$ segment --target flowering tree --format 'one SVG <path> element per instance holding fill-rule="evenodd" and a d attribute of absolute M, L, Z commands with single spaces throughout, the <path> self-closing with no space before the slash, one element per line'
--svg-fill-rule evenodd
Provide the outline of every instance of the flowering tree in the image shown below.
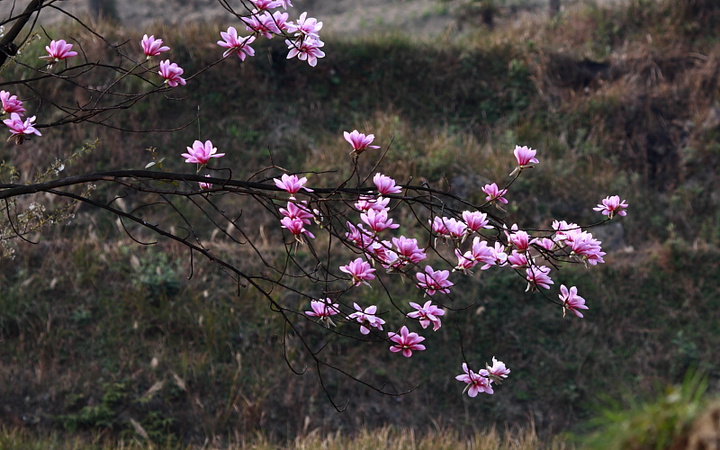
<path fill-rule="evenodd" d="M 344 134 L 350 175 L 340 183 L 323 187 L 323 173 L 315 173 L 312 188 L 301 167 L 288 171 L 273 165 L 245 179 L 237 179 L 221 163 L 228 150 L 216 148 L 211 139 L 198 140 L 170 155 L 157 155 L 143 168 L 62 176 L 64 167 L 62 159 L 28 184 L 12 178 L 0 185 L 6 224 L 1 240 L 9 254 L 13 238 L 25 239 L 36 228 L 70 217 L 69 209 L 46 213 L 35 194 L 45 194 L 78 202 L 116 215 L 130 237 L 141 243 L 137 229 L 181 243 L 189 250 L 191 268 L 198 253 L 222 267 L 241 286 L 255 289 L 300 339 L 307 353 L 317 365 L 321 384 L 323 366 L 340 371 L 361 383 L 366 383 L 325 359 L 322 345 L 312 345 L 300 323 L 312 323 L 328 339 L 337 337 L 373 342 L 405 357 L 433 349 L 430 337 L 450 315 L 467 312 L 468 301 L 457 290 L 458 279 L 501 270 L 514 272 L 528 294 L 541 296 L 565 315 L 581 318 L 588 307 L 575 286 L 561 284 L 554 295 L 555 274 L 562 265 L 572 263 L 593 266 L 604 262 L 601 244 L 585 227 L 550 217 L 551 226 L 524 230 L 511 223 L 503 206 L 510 202 L 513 183 L 540 162 L 538 151 L 522 145 L 514 148 L 514 167 L 507 180 L 484 185 L 485 203 L 477 204 L 425 184 L 404 183 L 377 171 L 390 148 L 374 145 L 375 136 L 355 130 Z M 4 20 L 9 29 L 0 42 L 0 63 L 31 70 L 35 77 L 0 82 L 2 111 L 9 136 L 8 145 L 21 146 L 27 139 L 43 139 L 41 130 L 77 122 L 112 127 L 107 118 L 150 96 L 168 94 L 197 80 L 208 67 L 189 75 L 172 58 L 172 45 L 151 33 L 119 46 L 99 36 L 100 40 L 118 56 L 113 64 L 96 63 L 78 42 L 50 39 L 40 60 L 29 60 L 22 49 L 32 45 L 34 21 L 44 8 L 63 9 L 53 1 L 32 0 L 22 12 Z M 291 1 L 246 0 L 236 10 L 225 0 L 219 0 L 237 24 L 220 33 L 217 64 L 240 64 L 256 54 L 252 46 L 258 39 L 282 38 L 287 46 L 287 58 L 301 60 L 314 67 L 324 55 L 319 34 L 323 24 L 305 13 L 290 21 Z M 505 363 L 492 356 L 489 363 L 466 360 L 462 347 L 456 356 L 459 376 L 469 397 L 489 393 L 511 374 Z M 252 271 L 213 249 L 196 219 L 183 212 L 186 207 L 194 209 L 201 221 L 248 251 L 254 260 Z M 100 183 L 145 194 L 154 199 L 129 211 L 113 200 L 109 202 L 93 196 L 93 188 Z M 269 247 L 259 245 L 243 219 L 244 210 L 270 217 L 277 244 Z M 49 79 L 90 93 L 85 101 L 65 105 L 36 86 Z M 596 224 L 626 215 L 627 204 L 617 195 L 607 197 L 593 209 L 606 217 Z M 183 158 L 190 170 L 182 172 L 163 171 L 164 158 Z M 86 75 L 97 70 L 108 73 L 105 85 L 88 84 Z M 369 301 L 365 293 L 371 289 L 387 297 L 381 304 Z M 303 303 L 283 301 L 278 291 L 294 292 Z M 172 216 L 147 214 L 159 205 L 175 212 Z M 404 283 L 405 289 L 400 299 L 392 285 Z M 362 159 L 373 160 L 372 170 L 363 169 Z"/>

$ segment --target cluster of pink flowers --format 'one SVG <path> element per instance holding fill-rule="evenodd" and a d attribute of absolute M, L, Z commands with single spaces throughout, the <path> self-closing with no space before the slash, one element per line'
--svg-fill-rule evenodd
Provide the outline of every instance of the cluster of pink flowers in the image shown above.
<path fill-rule="evenodd" d="M 317 59 L 326 56 L 321 49 L 324 45 L 318 34 L 323 24 L 316 19 L 307 16 L 307 12 L 303 12 L 296 22 L 290 21 L 288 13 L 279 11 L 269 11 L 281 7 L 286 10 L 293 5 L 288 1 L 250 0 L 253 6 L 248 15 L 241 18 L 246 30 L 251 33 L 247 36 L 241 37 L 235 27 L 230 26 L 227 31 L 220 33 L 222 40 L 217 41 L 218 45 L 226 49 L 222 57 L 227 57 L 234 53 L 243 61 L 249 56 L 255 56 L 255 51 L 250 45 L 260 36 L 270 39 L 277 35 L 293 38 L 285 40 L 289 51 L 287 58 L 291 59 L 296 57 L 301 60 L 306 61 L 313 67 L 317 65 Z"/>
<path fill-rule="evenodd" d="M 522 230 L 514 223 L 509 229 L 498 219 L 488 217 L 487 212 L 467 210 L 452 216 L 433 216 L 428 223 L 433 239 L 442 239 L 453 248 L 458 263 L 453 270 L 467 273 L 478 265 L 482 271 L 495 267 L 504 267 L 515 271 L 527 281 L 527 291 L 548 290 L 555 284 L 550 275 L 551 268 L 541 263 L 551 256 L 559 261 L 574 259 L 591 266 L 604 262 L 600 241 L 576 224 L 563 221 L 553 221 L 552 229 L 544 232 Z M 399 273 L 403 276 L 412 276 L 413 268 L 429 257 L 416 238 L 401 236 L 382 238 L 384 234 L 401 227 L 391 216 L 392 208 L 391 201 L 404 190 L 393 178 L 378 172 L 372 179 L 375 189 L 363 190 L 354 204 L 360 219 L 357 223 L 347 222 L 345 237 L 361 254 L 338 269 L 349 277 L 348 290 L 376 282 L 379 274 L 374 266 L 377 262 L 389 273 Z M 293 234 L 298 242 L 315 237 L 308 228 L 314 220 L 319 223 L 320 212 L 312 210 L 306 201 L 298 201 L 295 196 L 302 191 L 309 194 L 314 191 L 307 187 L 307 178 L 292 174 L 273 179 L 275 186 L 290 195 L 285 208 L 279 208 L 280 226 Z M 337 326 L 330 317 L 344 313 L 345 320 L 359 324 L 361 334 L 365 335 L 382 330 L 386 322 L 380 315 L 377 304 L 363 307 L 354 302 L 351 311 L 341 311 L 346 308 L 330 298 L 311 300 L 306 316 L 315 318 L 326 327 Z M 473 397 L 482 392 L 492 394 L 493 386 L 509 376 L 510 370 L 493 356 L 493 363 L 476 372 L 463 363 L 463 373 L 455 378 L 465 383 L 468 396 Z M 414 273 L 414 285 L 426 296 L 450 294 L 455 284 L 451 279 L 451 271 L 433 268 L 429 263 Z M 446 312 L 442 305 L 427 299 L 424 304 L 409 301 L 410 310 L 404 317 L 416 320 L 423 329 L 439 330 Z M 388 333 L 389 349 L 408 358 L 415 352 L 425 350 L 424 338 L 403 324 L 398 331 Z M 577 287 L 561 285 L 557 303 L 566 311 L 582 319 L 581 310 L 588 309 L 584 298 L 578 295 Z M 189 162 L 203 166 L 211 160 L 222 156 L 210 141 L 197 141 L 182 155 Z M 374 137 L 354 131 L 343 134 L 352 147 L 351 154 L 356 158 L 368 148 L 380 148 L 372 145 Z M 607 198 L 594 209 L 610 217 L 626 215 L 627 202 L 614 195 Z M 538 164 L 535 150 L 518 146 L 515 150 L 518 172 Z M 508 203 L 504 196 L 507 191 L 492 183 L 483 188 L 489 203 Z M 261 30 L 259 23 L 249 19 L 245 22 L 257 32 Z M 253 2 L 259 8 L 266 8 L 275 2 L 262 2 Z M 486 230 L 496 230 L 494 240 L 485 235 Z M 468 236 L 473 238 L 471 244 L 465 243 Z M 212 187 L 201 183 L 201 188 L 208 189 Z"/>
<path fill-rule="evenodd" d="M 493 365 L 486 365 L 486 369 L 480 369 L 477 373 L 469 369 L 467 363 L 462 364 L 463 373 L 455 377 L 458 381 L 466 383 L 465 392 L 467 392 L 468 396 L 474 398 L 480 393 L 493 394 L 492 382 L 499 384 L 503 379 L 507 378 L 511 371 L 507 368 L 503 362 L 492 357 Z"/>
<path fill-rule="evenodd" d="M 175 87 L 186 84 L 186 80 L 182 76 L 185 71 L 175 63 L 171 63 L 169 59 L 160 62 L 158 74 L 165 80 L 164 83 L 171 87 Z M 170 47 L 163 45 L 163 40 L 155 37 L 154 35 L 149 36 L 145 33 L 140 43 L 147 60 L 150 60 L 152 57 L 157 56 L 161 53 L 169 51 Z"/>
<path fill-rule="evenodd" d="M 20 144 L 26 135 L 33 134 L 41 137 L 41 133 L 34 127 L 35 116 L 23 119 L 23 115 L 26 111 L 23 106 L 23 102 L 9 92 L 2 90 L 0 93 L 0 100 L 2 103 L 2 109 L 0 116 L 6 114 L 10 114 L 10 118 L 2 121 L 8 127 L 11 134 L 11 138 L 15 137 Z"/>

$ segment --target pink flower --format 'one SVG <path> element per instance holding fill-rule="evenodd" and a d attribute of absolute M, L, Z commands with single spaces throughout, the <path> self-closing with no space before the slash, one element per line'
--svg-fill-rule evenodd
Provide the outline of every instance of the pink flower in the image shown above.
<path fill-rule="evenodd" d="M 602 212 L 603 215 L 607 215 L 609 219 L 612 219 L 616 213 L 620 216 L 624 216 L 628 213 L 624 209 L 628 207 L 628 205 L 625 200 L 621 201 L 619 196 L 615 195 L 616 196 L 609 196 L 602 200 L 602 203 L 597 205 L 593 210 L 595 211 Z"/>
<path fill-rule="evenodd" d="M 435 305 L 429 300 L 422 306 L 413 302 L 409 302 L 409 305 L 417 310 L 407 314 L 407 317 L 411 318 L 418 319 L 423 329 L 427 328 L 432 322 L 433 326 L 433 331 L 437 331 L 441 326 L 440 316 L 444 316 L 445 311 Z"/>
<path fill-rule="evenodd" d="M 392 219 L 388 219 L 388 214 L 386 210 L 378 211 L 370 209 L 361 215 L 361 220 L 369 226 L 374 232 L 378 233 L 386 229 L 394 229 L 399 228 L 399 224 L 394 224 Z"/>
<path fill-rule="evenodd" d="M 492 366 L 486 365 L 487 370 L 489 374 L 489 376 L 499 383 L 501 379 L 507 378 L 511 371 L 505 365 L 502 361 L 498 361 L 493 355 L 492 362 L 493 362 Z"/>
<path fill-rule="evenodd" d="M 59 41 L 52 40 L 49 46 L 44 47 L 48 53 L 48 55 L 42 56 L 40 58 L 48 61 L 50 67 L 55 63 L 62 60 L 72 57 L 77 56 L 78 53 L 74 51 L 71 51 L 73 45 L 68 43 L 64 40 L 57 40 Z"/>
<path fill-rule="evenodd" d="M 246 56 L 254 56 L 255 52 L 249 45 L 254 42 L 256 38 L 255 36 L 249 36 L 239 39 L 235 28 L 231 26 L 228 28 L 227 32 L 222 32 L 220 33 L 223 40 L 217 42 L 218 45 L 228 49 L 223 53 L 223 57 L 228 57 L 231 53 L 236 53 L 239 58 L 243 61 L 245 60 Z"/>
<path fill-rule="evenodd" d="M 390 347 L 390 351 L 395 352 L 402 352 L 403 356 L 408 358 L 412 356 L 412 351 L 421 351 L 425 350 L 425 346 L 419 343 L 426 339 L 414 332 L 410 332 L 406 326 L 403 326 L 400 330 L 400 334 L 389 332 L 388 335 L 391 341 L 395 342 L 395 345 Z"/>
<path fill-rule="evenodd" d="M 373 182 L 376 186 L 378 190 L 379 194 L 383 195 L 392 194 L 399 194 L 402 192 L 402 188 L 400 186 L 396 186 L 395 180 L 390 177 L 384 175 L 378 172 L 373 178 Z"/>
<path fill-rule="evenodd" d="M 358 224 L 357 227 L 352 224 L 348 221 L 346 224 L 350 231 L 345 233 L 346 238 L 363 250 L 368 251 L 372 248 L 375 238 L 373 234 L 363 228 L 362 224 Z"/>
<path fill-rule="evenodd" d="M 288 17 L 288 13 L 283 13 L 279 11 L 275 11 L 272 16 L 272 25 L 268 24 L 267 25 L 272 28 L 277 35 L 284 31 L 287 31 L 289 27 Z"/>
<path fill-rule="evenodd" d="M 518 252 L 524 252 L 528 250 L 530 243 L 530 237 L 528 233 L 522 230 L 518 230 L 517 225 L 513 225 L 511 229 L 512 233 L 505 232 L 508 238 L 510 244 L 512 244 Z"/>
<path fill-rule="evenodd" d="M 573 254 L 587 264 L 596 265 L 599 263 L 604 263 L 603 257 L 606 253 L 601 251 L 601 241 L 594 239 L 591 233 L 576 229 L 578 230 L 568 231 L 565 234 L 565 241 L 570 247 Z"/>
<path fill-rule="evenodd" d="M 301 188 L 308 192 L 313 192 L 313 190 L 303 186 L 307 183 L 307 177 L 298 178 L 298 176 L 293 174 L 294 175 L 283 174 L 280 180 L 276 179 L 272 179 L 277 187 L 286 191 L 292 195 L 296 194 Z"/>
<path fill-rule="evenodd" d="M 343 272 L 350 274 L 353 277 L 352 282 L 356 287 L 363 283 L 370 286 L 368 282 L 376 277 L 373 273 L 376 269 L 372 268 L 369 263 L 360 258 L 358 258 L 344 266 L 340 266 L 339 269 Z"/>
<path fill-rule="evenodd" d="M 324 42 L 314 37 L 308 36 L 295 41 L 285 40 L 286 44 L 289 50 L 287 57 L 287 59 L 291 59 L 296 56 L 297 56 L 299 60 L 306 60 L 311 67 L 315 67 L 317 64 L 317 59 L 325 56 L 325 54 L 320 48 L 324 46 Z"/>
<path fill-rule="evenodd" d="M 305 314 L 312 317 L 318 317 L 321 322 L 328 328 L 335 325 L 329 316 L 339 314 L 339 303 L 333 303 L 329 297 L 325 299 L 315 300 L 311 300 L 311 305 L 312 311 L 305 311 Z"/>
<path fill-rule="evenodd" d="M 0 101 L 2 101 L 2 105 L 3 113 L 15 113 L 22 114 L 27 111 L 22 107 L 23 102 L 19 100 L 16 95 L 10 95 L 10 92 L 2 90 L 0 92 Z"/>
<path fill-rule="evenodd" d="M 376 316 L 377 306 L 373 305 L 370 306 L 363 311 L 361 307 L 356 303 L 353 304 L 356 311 L 348 316 L 348 320 L 354 320 L 361 324 L 360 331 L 364 336 L 370 333 L 370 328 L 375 328 L 379 330 L 383 330 L 382 324 L 386 324 L 384 320 Z"/>
<path fill-rule="evenodd" d="M 497 256 L 495 251 L 493 248 L 489 247 L 486 241 L 482 240 L 478 237 L 474 238 L 471 253 L 473 260 L 484 263 L 480 270 L 486 270 L 493 265 L 497 264 Z"/>
<path fill-rule="evenodd" d="M 492 252 L 495 261 L 495 265 L 502 266 L 506 263 L 508 256 L 506 255 L 504 246 L 500 242 L 496 242 L 493 248 L 491 248 Z"/>
<path fill-rule="evenodd" d="M 184 70 L 175 63 L 170 63 L 170 60 L 160 61 L 160 68 L 159 73 L 161 77 L 165 79 L 165 83 L 166 83 L 171 87 L 176 87 L 180 84 L 181 85 L 186 85 L 186 80 L 180 76 L 184 73 Z"/>
<path fill-rule="evenodd" d="M 558 241 L 562 241 L 566 239 L 570 234 L 577 233 L 581 231 L 580 226 L 574 223 L 569 223 L 565 221 L 561 221 L 553 220 L 552 227 L 556 232 L 555 236 Z"/>
<path fill-rule="evenodd" d="M 207 164 L 211 158 L 218 158 L 224 156 L 224 153 L 217 153 L 217 148 L 215 148 L 210 140 L 205 141 L 204 145 L 200 140 L 195 140 L 192 147 L 186 147 L 188 153 L 181 154 L 182 157 L 186 158 L 186 163 L 195 163 L 203 165 Z"/>
<path fill-rule="evenodd" d="M 503 197 L 507 193 L 507 189 L 499 189 L 495 182 L 491 184 L 485 185 L 482 189 L 483 192 L 487 194 L 486 201 L 493 202 L 497 201 L 504 204 L 508 204 L 508 200 Z"/>
<path fill-rule="evenodd" d="M 433 232 L 444 238 L 449 238 L 458 239 L 464 237 L 467 227 L 465 223 L 454 218 L 440 217 L 434 217 L 431 227 Z"/>
<path fill-rule="evenodd" d="M 288 217 L 292 219 L 298 219 L 302 220 L 305 224 L 309 225 L 311 223 L 310 219 L 314 217 L 313 213 L 309 210 L 307 206 L 302 204 L 299 206 L 292 202 L 287 202 L 287 209 L 281 208 L 280 207 L 279 211 L 283 216 Z"/>
<path fill-rule="evenodd" d="M 526 269 L 526 277 L 528 284 L 526 291 L 530 290 L 535 291 L 539 286 L 545 289 L 549 289 L 550 285 L 554 284 L 554 283 L 548 274 L 552 270 L 546 266 L 531 266 Z"/>
<path fill-rule="evenodd" d="M 392 242 L 395 246 L 399 255 L 403 259 L 413 263 L 417 263 L 422 260 L 426 259 L 427 255 L 423 250 L 418 247 L 417 239 L 404 237 L 406 236 L 401 236 L 398 238 L 392 238 Z"/>
<path fill-rule="evenodd" d="M 361 195 L 356 203 L 354 204 L 355 208 L 362 212 L 365 212 L 371 209 L 378 211 L 386 210 L 390 201 L 390 198 L 385 198 L 381 196 L 377 197 L 377 198 L 370 196 Z"/>
<path fill-rule="evenodd" d="M 540 239 L 535 239 L 534 238 L 533 243 L 535 243 L 546 250 L 551 251 L 555 248 L 555 243 L 552 239 L 548 238 L 542 238 Z"/>
<path fill-rule="evenodd" d="M 148 59 L 153 56 L 156 56 L 163 52 L 170 50 L 170 48 L 162 45 L 164 40 L 160 39 L 155 39 L 154 35 L 148 36 L 146 33 L 141 41 L 141 45 L 143 49 L 144 53 Z"/>
<path fill-rule="evenodd" d="M 374 135 L 372 134 L 366 135 L 358 132 L 358 130 L 353 130 L 352 134 L 346 131 L 345 130 L 344 135 L 345 140 L 350 143 L 353 149 L 350 153 L 352 155 L 359 155 L 368 148 L 375 149 L 381 148 L 378 146 L 370 145 L 374 139 Z"/>
<path fill-rule="evenodd" d="M 42 135 L 38 130 L 34 128 L 34 122 L 37 117 L 34 116 L 27 118 L 23 121 L 21 117 L 18 113 L 13 112 L 10 119 L 3 120 L 3 123 L 9 127 L 10 131 L 13 136 L 21 136 L 29 134 L 34 134 L 40 136 Z"/>
<path fill-rule="evenodd" d="M 204 190 L 208 190 L 213 188 L 213 187 L 212 183 L 206 182 L 199 182 L 199 185 L 200 189 Z M 205 176 L 206 178 L 210 178 L 211 176 L 210 174 L 206 174 Z"/>
<path fill-rule="evenodd" d="M 467 274 L 470 273 L 470 269 L 476 266 L 478 263 L 473 257 L 471 252 L 469 250 L 463 254 L 459 248 L 455 248 L 455 254 L 458 259 L 458 263 L 452 271 L 460 270 Z"/>
<path fill-rule="evenodd" d="M 528 261 L 527 257 L 525 253 L 519 253 L 514 249 L 511 254 L 507 257 L 507 261 L 511 266 L 513 268 L 519 269 L 528 267 Z"/>
<path fill-rule="evenodd" d="M 249 31 L 256 32 L 271 40 L 273 35 L 279 33 L 279 29 L 275 24 L 273 17 L 267 10 L 261 15 L 254 14 L 249 17 L 244 17 L 241 19 L 246 25 L 246 29 Z"/>
<path fill-rule="evenodd" d="M 287 229 L 294 235 L 295 235 L 298 242 L 303 242 L 299 240 L 300 235 L 305 235 L 312 239 L 316 238 L 312 233 L 304 228 L 305 224 L 302 219 L 298 218 L 283 217 L 280 222 L 281 222 L 281 227 Z"/>
<path fill-rule="evenodd" d="M 481 369 L 479 373 L 476 373 L 469 369 L 466 363 L 463 363 L 462 366 L 464 373 L 455 377 L 456 380 L 463 382 L 467 384 L 464 391 L 468 393 L 469 397 L 475 398 L 478 393 L 484 392 L 488 394 L 493 394 L 494 392 L 491 385 L 492 380 L 488 378 L 489 374 L 487 370 Z"/>
<path fill-rule="evenodd" d="M 271 9 L 276 8 L 284 4 L 284 2 L 276 0 L 249 0 L 254 5 L 260 10 Z"/>
<path fill-rule="evenodd" d="M 318 31 L 322 28 L 323 24 L 322 22 L 318 22 L 317 19 L 310 17 L 309 19 L 307 16 L 307 12 L 303 12 L 299 17 L 296 23 L 292 24 L 289 24 L 287 32 L 294 33 L 298 36 L 305 36 L 310 37 L 319 38 Z"/>
<path fill-rule="evenodd" d="M 417 286 L 431 296 L 438 292 L 447 294 L 451 291 L 447 289 L 455 284 L 448 280 L 449 274 L 449 270 L 442 270 L 434 271 L 431 266 L 427 265 L 424 272 L 417 273 L 416 277 L 418 281 Z"/>
<path fill-rule="evenodd" d="M 509 175 L 512 176 L 524 169 L 532 167 L 534 164 L 538 164 L 539 162 L 535 157 L 537 151 L 526 146 L 520 147 L 521 146 L 516 146 L 514 153 L 518 163 L 518 165 L 513 172 Z"/>
<path fill-rule="evenodd" d="M 468 229 L 474 232 L 477 232 L 481 229 L 492 229 L 493 227 L 489 225 L 489 222 L 487 218 L 487 214 L 479 211 L 464 211 L 462 214 L 463 219 Z"/>
<path fill-rule="evenodd" d="M 585 299 L 577 295 L 577 288 L 574 286 L 568 290 L 565 285 L 561 285 L 559 297 L 563 304 L 563 317 L 565 314 L 565 310 L 570 311 L 580 318 L 584 317 L 582 313 L 578 309 L 590 309 L 585 304 Z"/>

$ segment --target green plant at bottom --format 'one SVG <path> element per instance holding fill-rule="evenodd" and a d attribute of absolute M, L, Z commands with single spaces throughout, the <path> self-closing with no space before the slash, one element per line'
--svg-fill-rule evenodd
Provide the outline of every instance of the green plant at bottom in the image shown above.
<path fill-rule="evenodd" d="M 687 373 L 681 385 L 668 386 L 657 399 L 644 402 L 633 399 L 628 402 L 608 401 L 609 406 L 602 411 L 600 416 L 589 421 L 588 425 L 599 428 L 583 440 L 583 447 L 608 450 L 615 449 L 660 449 L 671 448 L 674 442 L 678 442 L 686 435 L 692 422 L 702 411 L 707 402 L 703 398 L 708 386 L 707 375 L 700 371 L 691 369 Z"/>

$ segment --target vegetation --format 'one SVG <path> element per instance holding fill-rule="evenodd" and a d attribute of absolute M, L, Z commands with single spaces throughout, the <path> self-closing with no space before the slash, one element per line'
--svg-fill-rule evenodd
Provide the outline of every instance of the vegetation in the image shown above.
<path fill-rule="evenodd" d="M 177 133 L 118 134 L 110 129 L 80 126 L 48 131 L 42 142 L 25 142 L 20 152 L 6 145 L 2 158 L 16 165 L 20 179 L 76 149 L 79 156 L 65 165 L 69 174 L 115 167 L 142 168 L 153 158 L 146 148 L 155 147 L 170 169 L 184 170 L 179 154 L 199 136 L 211 136 L 230 166 L 249 175 L 269 164 L 319 171 L 335 169 L 322 180 L 340 179 L 348 166 L 341 131 L 359 128 L 391 147 L 383 164 L 383 172 L 401 179 L 421 179 L 477 200 L 484 183 L 504 179 L 511 169 L 507 156 L 516 143 L 540 149 L 541 164 L 518 182 L 508 212 L 521 226 L 543 215 L 579 222 L 593 221 L 592 207 L 605 195 L 620 193 L 632 205 L 624 221 L 597 231 L 610 250 L 607 266 L 597 270 L 563 269 L 591 306 L 584 320 L 563 319 L 558 310 L 529 295 L 508 275 L 478 276 L 463 287 L 476 316 L 447 325 L 432 344 L 447 350 L 414 357 L 412 366 L 387 352 L 332 342 L 327 350 L 338 365 L 387 386 L 418 386 L 410 394 L 388 398 L 349 382 L 336 372 L 323 373 L 329 394 L 348 405 L 342 414 L 332 408 L 299 346 L 252 291 L 230 284 L 221 269 L 206 261 L 197 261 L 191 276 L 186 251 L 170 242 L 138 247 L 109 216 L 77 209 L 74 218 L 37 232 L 38 245 L 14 242 L 15 258 L 0 260 L 0 422 L 7 426 L 0 435 L 0 447 L 70 448 L 91 445 L 125 446 L 246 445 L 344 448 L 357 431 L 358 448 L 373 448 L 381 441 L 394 448 L 455 448 L 454 441 L 527 449 L 594 416 L 601 400 L 651 397 L 654 386 L 676 385 L 692 367 L 707 373 L 707 397 L 717 394 L 716 349 L 720 347 L 720 248 L 718 165 L 720 118 L 720 28 L 720 9 L 713 0 L 652 1 L 632 0 L 614 10 L 589 5 L 554 19 L 463 31 L 459 36 L 428 41 L 405 35 L 326 39 L 327 57 L 313 70 L 285 60 L 274 44 L 256 49 L 260 57 L 235 66 L 237 79 L 218 66 L 188 84 L 181 97 L 139 104 L 136 114 L 119 117 L 125 128 L 150 129 L 193 123 Z M 642 434 L 634 448 L 664 448 L 657 442 L 679 442 L 703 409 L 701 382 L 691 382 L 648 403 L 620 404 L 610 421 Z M 460 330 L 470 359 L 490 361 L 489 347 L 513 369 L 512 377 L 494 396 L 467 400 L 458 381 L 459 363 L 439 356 L 456 349 Z M 200 26 L 155 31 L 185 56 L 177 61 L 190 72 L 217 57 L 206 44 L 217 40 L 217 30 Z M 246 263 L 243 250 L 216 235 L 213 248 Z M 108 24 L 100 31 L 119 41 L 137 37 Z M 502 437 L 506 428 L 537 427 L 514 438 Z M 66 212 L 67 206 L 33 198 L 48 208 Z M 285 361 L 297 368 L 309 367 L 302 376 L 293 375 Z M 130 209 L 143 198 L 128 196 L 122 200 Z M 2 76 L 18 76 L 23 68 L 13 66 Z M 259 231 L 258 238 L 270 247 L 274 242 Z M 97 199 L 111 196 L 98 185 Z M 649 439 L 658 427 L 663 440 Z M 39 42 L 22 51 L 41 51 Z"/>

